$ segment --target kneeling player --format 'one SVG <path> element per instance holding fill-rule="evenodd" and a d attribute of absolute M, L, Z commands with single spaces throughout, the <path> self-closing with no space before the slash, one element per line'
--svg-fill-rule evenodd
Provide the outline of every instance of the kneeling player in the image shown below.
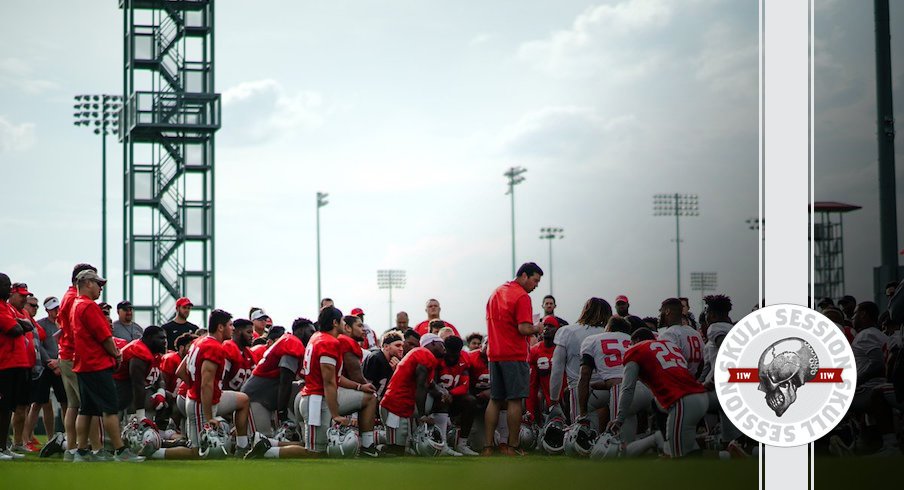
<path fill-rule="evenodd" d="M 164 409 L 167 405 L 165 391 L 162 387 L 150 397 L 148 397 L 146 387 L 156 387 L 163 384 L 159 376 L 159 367 L 161 355 L 166 351 L 166 335 L 164 330 L 157 326 L 148 326 L 144 330 L 141 338 L 128 343 L 121 351 L 122 361 L 113 376 L 117 386 L 119 410 L 124 411 L 128 414 L 135 414 L 139 421 L 145 418 L 145 409 L 149 404 L 155 411 Z"/>
<path fill-rule="evenodd" d="M 449 417 L 459 417 L 459 430 L 456 434 L 456 441 L 447 441 L 447 454 L 477 456 L 477 452 L 468 447 L 467 443 L 471 430 L 477 405 L 476 398 L 469 393 L 470 383 L 469 371 L 470 367 L 469 358 L 462 350 L 464 344 L 460 337 L 454 336 L 449 336 L 444 341 L 446 353 L 439 363 L 437 373 L 437 382 L 448 391 L 452 398 L 451 404 L 435 403 L 432 411 L 435 423 L 445 438 L 449 422 Z"/>

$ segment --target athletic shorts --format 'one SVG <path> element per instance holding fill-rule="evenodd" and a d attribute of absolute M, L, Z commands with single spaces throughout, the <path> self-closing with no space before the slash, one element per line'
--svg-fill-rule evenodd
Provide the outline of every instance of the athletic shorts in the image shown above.
<path fill-rule="evenodd" d="M 529 391 L 530 370 L 527 362 L 517 361 L 489 361 L 490 392 L 492 400 L 511 400 L 524 399 L 528 397 Z"/>
<path fill-rule="evenodd" d="M 30 403 L 31 368 L 12 368 L 10 369 L 0 370 L 0 410 L 14 411 L 17 406 L 22 406 Z"/>
<path fill-rule="evenodd" d="M 407 446 L 415 425 L 414 419 L 409 417 L 402 417 L 395 414 L 380 406 L 381 419 L 383 422 L 386 434 L 386 443 L 390 445 L 401 446 Z"/>
<path fill-rule="evenodd" d="M 258 403 L 271 412 L 276 410 L 279 387 L 279 378 L 265 378 L 257 376 L 251 376 L 245 383 L 240 391 L 247 394 L 250 401 Z"/>
<path fill-rule="evenodd" d="M 187 414 L 186 419 L 186 429 L 188 437 L 193 447 L 200 447 L 200 431 L 207 421 L 204 415 L 200 401 L 196 401 L 186 397 L 185 408 Z M 231 416 L 237 408 L 238 398 L 238 392 L 230 391 L 223 391 L 220 398 L 219 402 L 212 407 L 212 416 L 217 417 L 218 415 Z"/>
<path fill-rule="evenodd" d="M 78 381 L 76 375 L 72 369 L 73 365 L 73 361 L 60 359 L 59 364 L 63 385 L 68 403 L 68 408 L 80 408 L 80 395 Z"/>
<path fill-rule="evenodd" d="M 298 425 L 303 425 L 304 438 L 306 447 L 309 451 L 322 452 L 326 450 L 326 431 L 332 422 L 329 408 L 325 397 L 316 395 L 301 396 L 300 392 L 295 401 L 296 405 L 296 413 L 299 417 Z M 339 415 L 346 416 L 359 411 L 363 408 L 365 393 L 360 391 L 339 387 L 337 395 L 337 399 L 339 407 Z M 310 407 L 312 398 L 312 397 L 319 396 L 320 412 L 318 424 L 312 426 L 311 421 Z"/>
<path fill-rule="evenodd" d="M 113 368 L 104 370 L 85 373 L 76 373 L 79 385 L 80 401 L 79 414 L 87 416 L 101 416 L 105 414 L 114 414 L 118 412 L 117 392 L 115 382 L 112 376 Z"/>
<path fill-rule="evenodd" d="M 61 377 L 54 374 L 52 369 L 47 368 L 43 371 L 41 376 L 37 380 L 33 380 L 31 386 L 31 402 L 39 404 L 45 404 L 50 402 L 50 391 L 52 387 L 56 398 L 59 403 L 63 404 L 67 404 L 67 398 Z"/>

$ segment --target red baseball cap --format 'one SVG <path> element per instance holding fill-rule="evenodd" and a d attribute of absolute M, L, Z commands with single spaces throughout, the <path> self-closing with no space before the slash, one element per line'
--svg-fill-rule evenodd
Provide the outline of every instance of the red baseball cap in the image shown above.
<path fill-rule="evenodd" d="M 352 309 L 350 314 L 353 316 L 357 316 L 364 315 L 364 311 L 360 308 L 356 308 Z"/>
<path fill-rule="evenodd" d="M 19 294 L 23 296 L 28 296 L 32 294 L 27 290 L 28 286 L 23 283 L 14 283 L 11 288 L 10 291 L 11 294 Z"/>
<path fill-rule="evenodd" d="M 547 316 L 543 318 L 543 324 L 546 324 L 551 325 L 556 327 L 560 327 L 560 324 L 557 318 L 553 315 L 547 315 Z"/>
<path fill-rule="evenodd" d="M 193 306 L 193 303 L 186 297 L 180 297 L 176 302 L 176 307 L 182 307 L 187 305 L 189 306 Z"/>
<path fill-rule="evenodd" d="M 624 295 L 620 295 L 616 297 L 616 301 L 614 302 L 618 303 L 620 302 L 629 303 L 628 297 Z"/>

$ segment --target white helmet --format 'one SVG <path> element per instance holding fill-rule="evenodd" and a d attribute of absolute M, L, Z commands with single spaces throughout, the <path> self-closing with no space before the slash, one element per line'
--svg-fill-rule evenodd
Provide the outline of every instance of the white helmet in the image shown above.
<path fill-rule="evenodd" d="M 623 451 L 623 443 L 617 436 L 609 432 L 605 432 L 598 437 L 591 450 L 590 455 L 592 459 L 616 458 L 622 455 Z"/>
<path fill-rule="evenodd" d="M 236 436 L 234 428 L 221 416 L 217 416 L 216 419 L 220 421 L 219 430 L 220 434 L 224 441 L 224 446 L 227 454 L 232 454 L 236 445 L 235 442 L 235 436 Z"/>
<path fill-rule="evenodd" d="M 565 454 L 569 456 L 582 457 L 588 457 L 596 439 L 599 434 L 589 426 L 581 423 L 575 423 L 568 428 L 564 440 Z"/>
<path fill-rule="evenodd" d="M 199 454 L 202 459 L 220 459 L 225 458 L 228 454 L 226 447 L 228 438 L 224 437 L 223 432 L 205 423 L 200 432 L 200 441 Z"/>
<path fill-rule="evenodd" d="M 280 441 L 291 442 L 298 442 L 301 440 L 296 423 L 292 421 L 285 421 L 279 429 L 274 433 L 274 438 Z"/>
<path fill-rule="evenodd" d="M 561 454 L 564 450 L 564 441 L 566 430 L 564 420 L 558 417 L 550 417 L 541 430 L 539 446 L 549 454 L 554 455 Z"/>
<path fill-rule="evenodd" d="M 161 437 L 158 431 L 150 427 L 146 427 L 141 431 L 140 446 L 136 452 L 138 454 L 142 456 L 149 457 L 161 447 L 162 443 Z"/>
<path fill-rule="evenodd" d="M 332 425 L 327 431 L 327 443 L 326 452 L 329 457 L 336 458 L 352 458 L 358 455 L 359 447 L 359 442 L 358 435 L 351 427 L 339 425 Z"/>
<path fill-rule="evenodd" d="M 133 452 L 137 452 L 140 448 L 142 436 L 140 426 L 137 419 L 132 418 L 124 427 L 121 434 L 121 437 L 126 446 L 128 446 Z"/>
<path fill-rule="evenodd" d="M 444 441 L 440 430 L 435 425 L 429 424 L 423 424 L 418 427 L 414 435 L 414 448 L 416 453 L 420 456 L 430 457 L 439 456 L 444 450 L 446 445 Z"/>
<path fill-rule="evenodd" d="M 526 451 L 530 451 L 536 449 L 537 439 L 537 430 L 536 426 L 532 424 L 522 423 L 520 430 L 520 448 Z"/>

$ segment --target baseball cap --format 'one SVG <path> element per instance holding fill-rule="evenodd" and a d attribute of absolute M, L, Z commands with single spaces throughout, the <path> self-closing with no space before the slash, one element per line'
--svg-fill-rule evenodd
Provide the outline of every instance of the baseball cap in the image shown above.
<path fill-rule="evenodd" d="M 547 315 L 547 316 L 543 318 L 543 324 L 545 324 L 552 325 L 556 327 L 560 327 L 560 324 L 557 318 L 553 315 Z"/>
<path fill-rule="evenodd" d="M 120 302 L 116 305 L 117 310 L 129 310 L 133 309 L 133 306 L 131 302 L 127 300 L 125 300 Z"/>
<path fill-rule="evenodd" d="M 80 272 L 76 277 L 76 281 L 79 282 L 83 280 L 93 280 L 98 282 L 102 285 L 106 284 L 107 280 L 100 276 L 96 271 L 88 269 Z"/>
<path fill-rule="evenodd" d="M 10 294 L 19 294 L 23 296 L 28 296 L 32 294 L 28 290 L 27 284 L 23 283 L 14 283 L 11 285 Z"/>
<path fill-rule="evenodd" d="M 364 311 L 360 308 L 356 308 L 352 309 L 350 314 L 353 316 L 357 316 L 364 315 Z"/>
<path fill-rule="evenodd" d="M 44 305 L 45 310 L 49 311 L 59 307 L 60 306 L 60 302 L 58 298 L 54 297 L 50 297 L 45 300 Z"/>
<path fill-rule="evenodd" d="M 615 302 L 618 303 L 620 302 L 629 303 L 628 297 L 624 295 L 618 295 Z"/>
<path fill-rule="evenodd" d="M 182 307 L 187 305 L 189 306 L 193 306 L 193 303 L 186 297 L 180 297 L 176 302 L 176 307 Z"/>
<path fill-rule="evenodd" d="M 112 306 L 105 302 L 101 302 L 97 304 L 99 305 L 99 307 L 103 310 L 107 310 L 107 311 L 111 310 Z"/>
<path fill-rule="evenodd" d="M 437 342 L 442 343 L 444 342 L 437 334 L 427 333 L 420 337 L 420 346 L 425 347 L 433 342 Z"/>
<path fill-rule="evenodd" d="M 253 321 L 257 320 L 264 319 L 264 318 L 269 319 L 269 315 L 262 309 L 256 309 L 251 315 L 250 319 Z"/>

